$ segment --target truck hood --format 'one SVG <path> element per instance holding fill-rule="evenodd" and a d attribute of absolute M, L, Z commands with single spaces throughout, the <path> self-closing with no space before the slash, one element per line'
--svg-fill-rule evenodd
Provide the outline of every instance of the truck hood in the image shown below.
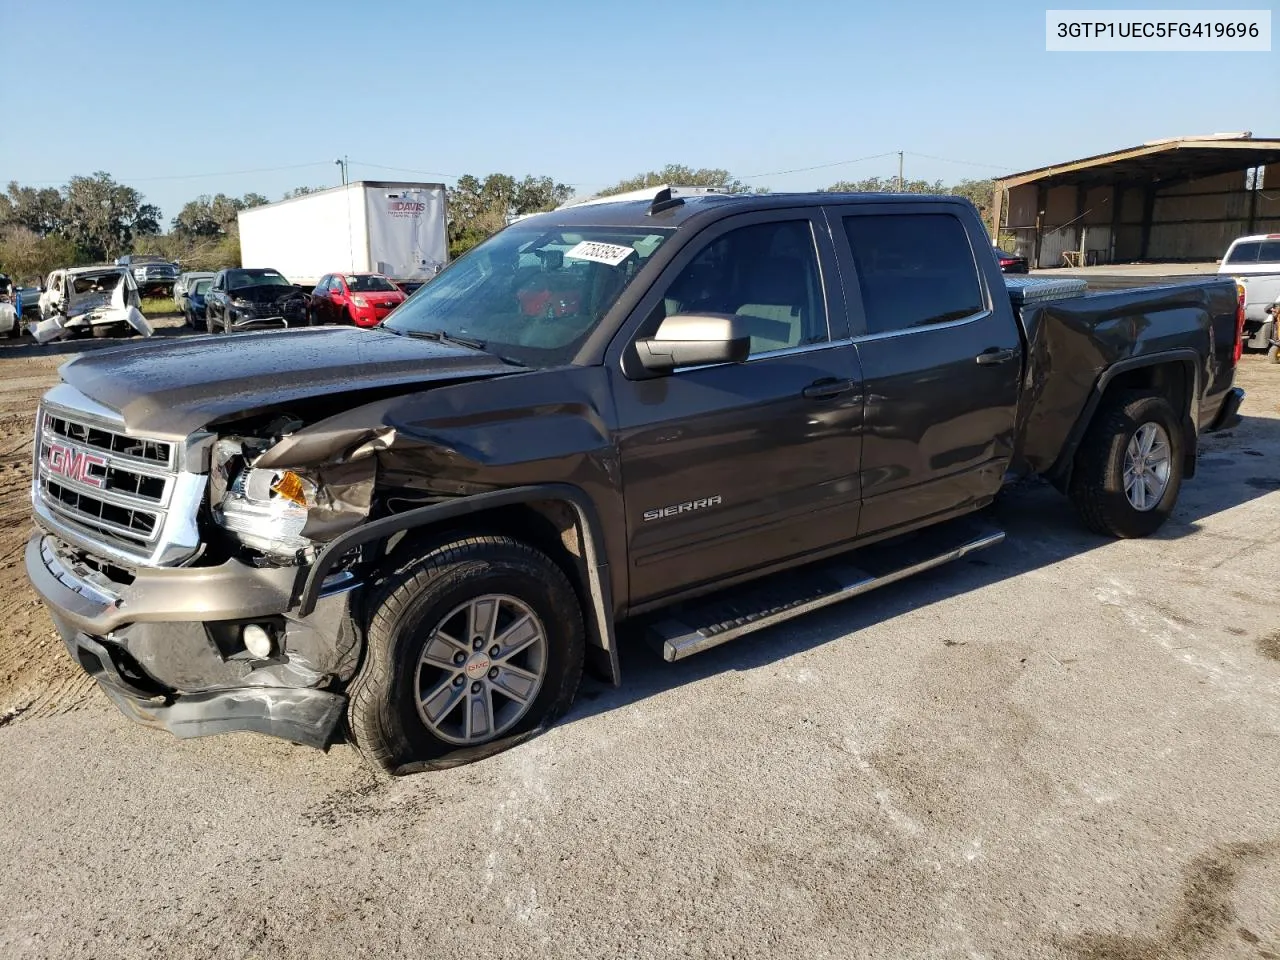
<path fill-rule="evenodd" d="M 221 418 L 307 398 L 391 387 L 436 384 L 516 373 L 520 370 L 474 349 L 393 334 L 383 330 L 365 330 L 347 327 L 324 327 L 282 331 L 174 339 L 85 354 L 61 366 L 62 380 L 123 417 L 130 433 L 177 440 Z"/>

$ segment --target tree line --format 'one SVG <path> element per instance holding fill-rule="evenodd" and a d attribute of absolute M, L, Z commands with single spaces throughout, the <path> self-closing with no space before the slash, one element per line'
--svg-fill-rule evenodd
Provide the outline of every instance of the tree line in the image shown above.
<path fill-rule="evenodd" d="M 160 210 L 135 189 L 100 171 L 88 176 L 74 176 L 62 188 L 24 186 L 12 181 L 0 196 L 0 271 L 22 280 L 43 276 L 57 267 L 106 262 L 126 253 L 157 254 L 177 262 L 187 269 L 212 269 L 240 263 L 237 213 L 270 202 L 264 195 L 251 192 L 239 197 L 203 194 L 185 203 L 162 231 Z M 547 176 L 492 173 L 485 176 L 464 175 L 447 191 L 449 254 L 455 258 L 504 227 L 515 216 L 555 209 L 576 196 L 573 187 Z M 670 165 L 624 178 L 595 195 L 610 195 L 667 183 L 717 187 L 731 193 L 768 192 L 766 187 L 750 186 L 724 169 Z M 961 195 L 972 201 L 986 219 L 996 187 L 992 180 L 963 180 L 951 186 L 939 181 L 911 180 L 899 185 L 896 178 L 874 177 L 856 181 L 838 181 L 825 189 L 842 192 L 899 192 Z M 299 186 L 285 193 L 282 200 L 304 195 L 318 188 Z"/>

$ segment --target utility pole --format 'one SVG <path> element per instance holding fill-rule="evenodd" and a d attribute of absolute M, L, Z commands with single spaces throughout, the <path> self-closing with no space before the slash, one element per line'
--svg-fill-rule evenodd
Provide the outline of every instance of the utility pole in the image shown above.
<path fill-rule="evenodd" d="M 342 178 L 342 185 L 347 185 L 348 181 L 348 174 L 349 160 L 345 155 L 341 158 L 335 159 L 335 164 L 340 166 Z"/>
<path fill-rule="evenodd" d="M 898 170 L 898 192 L 905 192 L 904 169 L 904 151 L 898 151 L 898 157 L 899 161 Z"/>

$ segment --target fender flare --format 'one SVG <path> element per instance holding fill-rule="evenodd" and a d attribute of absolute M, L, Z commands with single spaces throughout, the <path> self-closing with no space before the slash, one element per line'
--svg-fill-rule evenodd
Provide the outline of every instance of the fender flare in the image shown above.
<path fill-rule="evenodd" d="M 1185 455 L 1192 464 L 1193 474 L 1196 450 L 1198 446 L 1198 428 L 1201 397 L 1201 356 L 1192 348 L 1177 348 L 1123 359 L 1106 368 L 1098 378 L 1064 444 L 1057 461 L 1049 473 L 1049 479 L 1065 485 L 1069 480 L 1075 456 L 1110 384 L 1121 374 L 1142 368 L 1165 365 L 1174 362 L 1182 363 L 1191 373 L 1186 409 L 1180 411 L 1184 427 Z"/>
<path fill-rule="evenodd" d="M 587 611 L 588 643 L 602 649 L 607 656 L 609 677 L 615 686 L 620 683 L 620 668 L 614 624 L 608 560 L 603 550 L 602 528 L 594 502 L 579 488 L 569 484 L 551 483 L 517 487 L 464 497 L 403 512 L 369 522 L 342 535 L 327 544 L 311 565 L 300 593 L 298 615 L 304 617 L 314 611 L 323 583 L 341 556 L 354 547 L 386 539 L 400 532 L 500 507 L 547 500 L 567 503 L 574 511 L 581 538 L 591 610 Z"/>

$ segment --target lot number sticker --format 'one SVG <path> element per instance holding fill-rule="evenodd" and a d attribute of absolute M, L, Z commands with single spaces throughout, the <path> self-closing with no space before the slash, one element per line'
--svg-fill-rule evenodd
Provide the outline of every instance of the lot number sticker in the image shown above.
<path fill-rule="evenodd" d="M 582 260 L 601 263 L 611 266 L 616 266 L 620 264 L 635 251 L 629 246 L 598 242 L 582 241 L 564 253 L 564 258 Z"/>

